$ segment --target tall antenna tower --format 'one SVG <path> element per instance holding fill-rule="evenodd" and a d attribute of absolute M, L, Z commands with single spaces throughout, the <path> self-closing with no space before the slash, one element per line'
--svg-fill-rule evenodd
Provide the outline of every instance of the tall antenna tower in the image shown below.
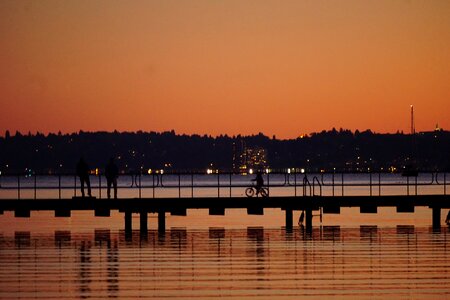
<path fill-rule="evenodd" d="M 411 111 L 411 135 L 414 135 L 415 133 L 414 117 L 414 110 L 413 105 L 410 105 Z"/>

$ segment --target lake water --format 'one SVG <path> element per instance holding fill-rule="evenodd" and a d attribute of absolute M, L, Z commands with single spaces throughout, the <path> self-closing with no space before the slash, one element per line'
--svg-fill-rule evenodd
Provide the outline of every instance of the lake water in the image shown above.
<path fill-rule="evenodd" d="M 284 229 L 284 212 L 276 209 L 266 209 L 263 216 L 248 216 L 245 210 L 227 210 L 225 216 L 209 216 L 207 210 L 189 210 L 186 217 L 167 215 L 167 231 L 158 233 L 156 215 L 149 214 L 149 231 L 134 230 L 130 236 L 123 231 L 124 215 L 114 211 L 109 218 L 94 217 L 92 212 L 73 212 L 71 218 L 55 218 L 53 212 L 32 212 L 31 218 L 17 218 L 9 211 L 0 216 L 0 299 L 41 299 L 162 298 L 203 299 L 219 298 L 251 299 L 305 298 L 318 299 L 330 298 L 381 299 L 391 298 L 414 299 L 450 299 L 450 229 L 444 226 L 439 230 L 431 230 L 431 209 L 418 207 L 414 213 L 396 213 L 395 208 L 379 208 L 378 214 L 361 214 L 356 208 L 343 208 L 340 215 L 323 215 L 322 223 L 316 215 L 313 219 L 313 232 L 307 232 L 299 225 L 291 231 Z M 58 197 L 58 189 L 39 190 L 37 198 Z M 178 195 L 178 188 L 156 189 L 156 196 Z M 405 185 L 382 188 L 382 193 L 405 193 Z M 419 193 L 428 189 L 437 194 L 443 190 L 443 185 L 419 186 Z M 368 193 L 367 187 L 356 186 L 345 190 L 346 194 Z M 193 192 L 207 195 L 217 193 L 217 189 L 199 187 Z M 138 191 L 134 188 L 119 189 L 119 194 L 134 197 Z M 139 228 L 139 215 L 133 215 L 133 228 Z M 12 189 L 0 189 L 2 199 L 8 193 L 17 192 Z M 295 192 L 291 186 L 284 190 L 280 188 L 279 193 Z M 232 193 L 242 193 L 243 187 L 233 187 Z M 13 184 L 13 180 L 8 181 L 3 178 L 2 185 Z M 152 187 L 143 192 L 153 197 Z M 67 188 L 63 193 L 73 193 L 73 189 Z M 189 196 L 190 188 L 181 191 Z M 298 219 L 300 212 L 294 212 L 294 218 Z M 242 179 L 242 186 L 248 183 L 247 179 Z M 124 188 L 131 181 L 121 183 Z M 448 212 L 443 210 L 442 220 Z M 24 192 L 33 195 L 32 189 Z M 202 184 L 213 184 L 208 180 Z"/>

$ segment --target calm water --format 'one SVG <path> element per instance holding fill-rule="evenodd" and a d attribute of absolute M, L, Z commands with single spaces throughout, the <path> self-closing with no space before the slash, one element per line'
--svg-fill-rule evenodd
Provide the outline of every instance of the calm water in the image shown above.
<path fill-rule="evenodd" d="M 182 298 L 189 299 L 222 297 L 229 298 L 328 298 L 384 298 L 388 297 L 441 299 L 450 298 L 450 234 L 447 228 L 438 233 L 424 227 L 402 226 L 391 228 L 382 228 L 375 226 L 363 226 L 356 228 L 342 228 L 335 226 L 323 226 L 308 234 L 299 228 L 289 232 L 279 228 L 251 227 L 244 229 L 215 228 L 192 230 L 174 227 L 163 234 L 151 230 L 142 235 L 138 230 L 128 237 L 123 231 L 97 229 L 82 234 L 69 231 L 35 234 L 31 231 L 17 231 L 12 235 L 0 236 L 0 297 L 7 299 L 21 298 L 66 299 L 93 298 Z"/>
<path fill-rule="evenodd" d="M 422 299 L 450 299 L 450 229 L 444 226 L 438 231 L 431 230 L 431 211 L 427 208 L 417 208 L 414 213 L 397 214 L 394 208 L 379 208 L 378 214 L 360 214 L 357 208 L 343 208 L 340 215 L 324 215 L 322 221 L 316 216 L 313 220 L 314 232 L 308 233 L 300 226 L 289 232 L 284 229 L 284 215 L 281 210 L 266 209 L 263 216 L 248 216 L 245 210 L 227 210 L 225 216 L 209 216 L 207 210 L 189 210 L 187 217 L 167 216 L 167 231 L 161 234 L 156 231 L 156 215 L 149 215 L 149 231 L 141 234 L 138 230 L 129 235 L 125 235 L 123 214 L 113 211 L 110 218 L 95 218 L 92 212 L 73 212 L 71 218 L 55 218 L 53 212 L 32 212 L 31 218 L 17 218 L 9 211 L 0 216 L 0 298 L 7 299 L 154 298 L 183 298 L 187 299 L 210 298 L 256 298 L 267 299 L 290 298 L 327 298 L 384 299 L 388 297 Z M 177 189 L 161 189 L 156 190 L 159 196 L 178 194 Z M 40 191 L 42 197 L 57 197 L 59 191 L 51 189 Z M 420 191 L 431 189 L 437 193 L 443 189 L 442 185 L 422 186 Z M 136 189 L 119 190 L 119 195 L 134 196 Z M 368 193 L 367 189 L 355 187 L 345 193 Z M 201 187 L 195 192 L 207 195 L 216 192 Z M 404 186 L 393 187 L 392 193 L 405 193 Z M 133 228 L 139 228 L 139 215 L 133 215 Z M 14 190 L 4 190 L 0 193 L 2 197 Z M 233 188 L 233 193 L 242 193 L 242 188 Z M 442 210 L 443 221 L 448 211 Z M 295 211 L 294 218 L 298 219 L 300 213 Z M 123 181 L 123 186 L 130 184 Z"/>

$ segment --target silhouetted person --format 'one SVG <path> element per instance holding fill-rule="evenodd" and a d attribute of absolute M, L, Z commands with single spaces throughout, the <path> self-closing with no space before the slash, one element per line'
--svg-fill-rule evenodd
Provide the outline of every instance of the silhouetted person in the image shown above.
<path fill-rule="evenodd" d="M 91 193 L 91 189 L 89 175 L 89 167 L 85 161 L 83 157 L 82 156 L 76 166 L 76 173 L 79 178 L 80 178 L 81 188 L 82 197 L 85 197 L 84 186 L 85 182 L 86 184 L 88 189 L 88 193 L 89 197 L 92 197 Z"/>
<path fill-rule="evenodd" d="M 111 185 L 113 185 L 114 191 L 114 199 L 117 199 L 117 180 L 119 172 L 118 168 L 114 162 L 114 158 L 110 158 L 110 159 L 108 163 L 105 168 L 105 175 L 107 182 L 107 195 L 108 199 L 110 199 L 110 195 Z"/>
<path fill-rule="evenodd" d="M 255 181 L 256 183 L 255 187 L 257 195 L 259 192 L 260 194 L 261 189 L 264 185 L 264 180 L 261 172 L 259 170 L 256 175 L 256 178 L 251 181 Z"/>

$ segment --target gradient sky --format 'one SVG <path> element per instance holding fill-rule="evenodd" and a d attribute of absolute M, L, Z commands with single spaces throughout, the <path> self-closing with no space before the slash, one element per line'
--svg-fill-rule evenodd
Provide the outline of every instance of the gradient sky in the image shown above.
<path fill-rule="evenodd" d="M 174 129 L 177 133 L 222 134 L 249 134 L 261 132 L 281 138 L 293 138 L 299 135 L 334 127 L 382 132 L 409 131 L 409 106 L 414 104 L 417 130 L 432 130 L 437 122 L 444 129 L 450 129 L 450 1 L 357 0 L 253 1 L 180 0 L 142 1 L 42 0 L 36 1 L 0 0 L 0 135 L 6 130 L 28 132 L 72 132 L 80 130 L 161 131 Z"/>

